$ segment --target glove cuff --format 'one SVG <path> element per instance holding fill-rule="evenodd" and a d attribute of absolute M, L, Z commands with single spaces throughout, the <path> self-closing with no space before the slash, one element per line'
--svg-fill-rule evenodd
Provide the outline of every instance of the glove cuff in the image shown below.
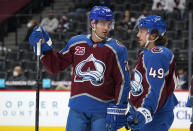
<path fill-rule="evenodd" d="M 139 111 L 142 115 L 143 113 L 143 115 L 145 119 L 145 123 L 148 123 L 152 121 L 152 116 L 149 110 L 145 108 L 141 107 L 136 110 Z"/>

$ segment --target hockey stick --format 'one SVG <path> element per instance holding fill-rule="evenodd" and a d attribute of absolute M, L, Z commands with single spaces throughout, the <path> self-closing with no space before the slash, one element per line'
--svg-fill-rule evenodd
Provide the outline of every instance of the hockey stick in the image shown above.
<path fill-rule="evenodd" d="M 136 115 L 136 110 L 130 100 L 129 98 L 128 101 L 130 105 L 134 112 L 135 117 L 134 121 L 130 122 L 136 124 L 138 123 L 137 113 Z"/>
<path fill-rule="evenodd" d="M 128 102 L 130 106 L 134 112 L 135 118 L 133 121 L 129 122 L 129 124 L 136 124 L 134 125 L 138 124 L 138 120 L 135 107 L 134 106 L 131 102 L 129 98 L 128 101 Z M 128 130 L 130 129 L 126 124 L 125 128 Z"/>
<path fill-rule="evenodd" d="M 36 88 L 36 107 L 35 122 L 35 131 L 38 131 L 39 129 L 39 98 L 40 88 L 39 90 L 40 84 L 40 57 L 41 49 L 42 39 L 40 39 L 38 43 L 37 41 L 37 60 L 36 67 L 37 65 L 36 69 L 37 67 L 36 81 L 37 81 Z M 39 28 L 35 31 L 40 32 L 41 32 L 41 30 L 40 25 Z"/>

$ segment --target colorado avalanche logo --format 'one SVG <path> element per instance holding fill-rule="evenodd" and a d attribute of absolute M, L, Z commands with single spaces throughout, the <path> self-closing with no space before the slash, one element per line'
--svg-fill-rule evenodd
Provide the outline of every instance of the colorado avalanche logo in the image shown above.
<path fill-rule="evenodd" d="M 96 59 L 93 55 L 92 53 L 87 59 L 82 61 L 76 66 L 75 71 L 75 76 L 74 80 L 75 82 L 79 82 L 90 81 L 92 85 L 97 86 L 99 86 L 104 83 L 104 73 L 106 69 L 106 68 L 105 64 L 101 61 Z"/>
<path fill-rule="evenodd" d="M 134 77 L 134 81 L 131 81 L 131 88 L 132 92 L 131 90 L 133 96 L 138 96 L 142 94 L 143 92 L 143 87 L 141 83 L 142 83 L 142 76 L 140 72 L 136 70 L 135 69 Z"/>

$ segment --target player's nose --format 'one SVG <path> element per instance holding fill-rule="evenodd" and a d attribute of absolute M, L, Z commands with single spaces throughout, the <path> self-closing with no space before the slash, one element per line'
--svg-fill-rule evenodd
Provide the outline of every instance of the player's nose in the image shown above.
<path fill-rule="evenodd" d="M 106 24 L 105 23 L 104 28 L 106 31 L 110 30 L 111 26 L 110 24 Z"/>

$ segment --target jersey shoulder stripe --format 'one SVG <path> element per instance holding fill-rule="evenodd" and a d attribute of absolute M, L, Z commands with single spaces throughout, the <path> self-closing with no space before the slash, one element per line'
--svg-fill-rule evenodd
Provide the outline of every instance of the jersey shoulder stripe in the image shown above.
<path fill-rule="evenodd" d="M 68 52 L 70 47 L 74 46 L 78 44 L 87 43 L 89 43 L 89 41 L 87 37 L 87 35 L 79 35 L 72 37 L 67 43 L 65 47 L 66 48 L 64 48 L 59 52 L 63 54 L 64 54 Z"/>

